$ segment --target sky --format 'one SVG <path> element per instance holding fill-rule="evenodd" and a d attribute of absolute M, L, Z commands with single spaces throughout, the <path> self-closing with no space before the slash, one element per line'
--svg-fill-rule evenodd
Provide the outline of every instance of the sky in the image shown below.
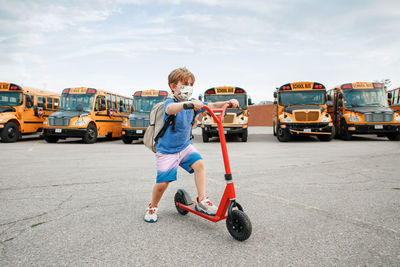
<path fill-rule="evenodd" d="M 194 97 L 209 88 L 217 86 L 236 86 L 244 88 L 255 102 L 273 99 L 273 90 L 286 83 L 300 81 L 312 81 L 321 82 L 329 89 L 336 85 L 349 82 L 391 79 L 393 88 L 400 86 L 400 0 L 394 0 L 209 0 L 161 0 L 157 1 L 135 0 L 88 0 L 84 1 L 74 0 L 61 1 L 53 0 L 0 0 L 0 80 L 61 93 L 63 88 L 84 86 L 107 90 L 129 96 L 138 90 L 155 89 L 169 90 L 167 78 L 172 69 L 186 66 L 195 76 Z"/>

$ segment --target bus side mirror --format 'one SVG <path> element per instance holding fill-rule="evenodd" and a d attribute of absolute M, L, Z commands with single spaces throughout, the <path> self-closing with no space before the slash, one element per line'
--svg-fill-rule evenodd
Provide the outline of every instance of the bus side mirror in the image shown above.
<path fill-rule="evenodd" d="M 339 99 L 343 99 L 343 95 L 340 91 L 339 95 Z"/>
<path fill-rule="evenodd" d="M 392 99 L 392 92 L 388 92 L 387 97 L 389 98 L 387 99 Z"/>
<path fill-rule="evenodd" d="M 277 103 L 277 101 L 275 99 L 273 103 L 275 106 Z"/>
<path fill-rule="evenodd" d="M 199 95 L 198 98 L 200 101 L 203 101 L 203 99 L 202 95 Z"/>
<path fill-rule="evenodd" d="M 248 105 L 253 105 L 251 98 L 248 98 Z"/>
<path fill-rule="evenodd" d="M 277 98 L 277 92 L 275 91 L 273 95 L 274 98 Z"/>
<path fill-rule="evenodd" d="M 327 101 L 332 101 L 332 96 L 331 95 L 327 95 Z"/>
<path fill-rule="evenodd" d="M 343 106 L 343 100 L 339 100 L 338 103 L 339 106 Z"/>

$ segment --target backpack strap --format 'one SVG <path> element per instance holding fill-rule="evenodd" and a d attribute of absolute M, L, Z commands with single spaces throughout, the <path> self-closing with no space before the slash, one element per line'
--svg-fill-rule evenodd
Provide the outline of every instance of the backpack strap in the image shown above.
<path fill-rule="evenodd" d="M 176 115 L 169 115 L 165 121 L 163 126 L 157 135 L 154 139 L 155 142 L 157 142 L 159 138 L 161 138 L 165 133 L 169 125 L 172 125 L 172 131 L 175 132 L 175 123 Z M 178 102 L 175 96 L 172 99 L 175 101 L 173 102 Z"/>

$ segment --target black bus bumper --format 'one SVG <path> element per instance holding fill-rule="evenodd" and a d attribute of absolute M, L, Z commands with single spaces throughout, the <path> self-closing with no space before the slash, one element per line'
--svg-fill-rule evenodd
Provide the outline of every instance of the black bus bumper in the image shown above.
<path fill-rule="evenodd" d="M 353 134 L 375 134 L 379 135 L 394 134 L 399 134 L 400 132 L 400 125 L 387 124 L 377 125 L 363 125 L 347 124 L 347 129 L 348 133 Z"/>
<path fill-rule="evenodd" d="M 64 139 L 68 137 L 83 137 L 87 131 L 87 129 L 86 128 L 80 129 L 61 129 L 61 132 L 56 132 L 56 129 L 50 128 L 45 128 L 43 132 L 44 136 L 48 136 L 57 137 Z"/>
<path fill-rule="evenodd" d="M 299 123 L 284 123 L 286 124 L 281 124 L 281 128 L 285 128 L 292 134 L 316 135 L 318 135 L 332 134 L 333 129 L 333 124 L 331 124 L 332 126 L 329 126 L 329 123 L 309 123 L 305 124 Z"/>
<path fill-rule="evenodd" d="M 247 128 L 239 127 L 224 127 L 224 131 L 226 135 L 238 135 L 243 133 L 246 132 Z M 218 129 L 218 127 L 205 126 L 204 128 L 203 128 L 206 133 L 211 136 L 219 136 Z"/>
<path fill-rule="evenodd" d="M 135 139 L 142 138 L 143 138 L 146 131 L 147 130 L 135 130 L 127 129 L 123 129 L 124 133 L 124 136 L 129 137 L 131 137 Z"/>

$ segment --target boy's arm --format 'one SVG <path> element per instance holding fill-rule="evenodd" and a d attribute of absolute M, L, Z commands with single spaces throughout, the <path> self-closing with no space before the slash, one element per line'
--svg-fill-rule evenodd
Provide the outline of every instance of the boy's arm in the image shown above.
<path fill-rule="evenodd" d="M 169 115 L 176 114 L 180 112 L 184 109 L 183 106 L 184 102 L 179 102 L 181 103 L 171 103 L 166 107 L 165 112 L 165 113 Z"/>
<path fill-rule="evenodd" d="M 208 103 L 208 106 L 212 109 L 222 108 L 225 104 L 232 104 L 233 109 L 234 108 L 239 107 L 239 103 L 238 100 L 234 99 L 231 99 L 227 101 L 222 101 L 218 102 Z"/>

